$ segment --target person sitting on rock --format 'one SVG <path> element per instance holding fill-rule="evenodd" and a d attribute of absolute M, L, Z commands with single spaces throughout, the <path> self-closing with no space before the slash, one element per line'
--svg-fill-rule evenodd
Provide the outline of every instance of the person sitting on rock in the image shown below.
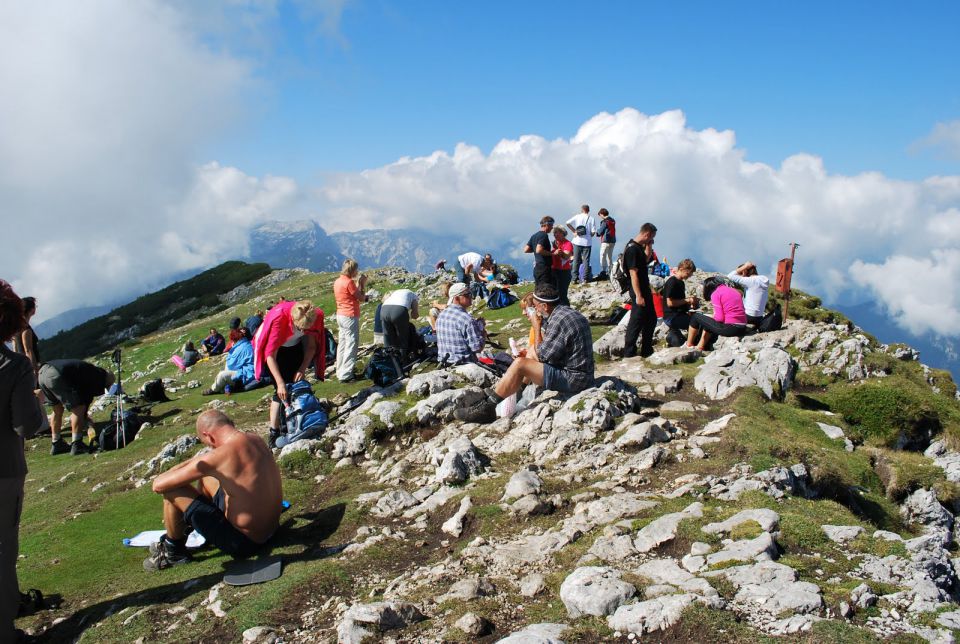
<path fill-rule="evenodd" d="M 709 351 L 716 336 L 733 337 L 742 337 L 746 330 L 746 318 L 741 294 L 735 289 L 722 283 L 717 277 L 706 279 L 703 288 L 704 300 L 710 299 L 714 309 L 714 314 L 712 318 L 698 311 L 691 317 L 686 346 L 697 348 L 702 351 Z M 699 344 L 695 344 L 699 336 Z"/>
<path fill-rule="evenodd" d="M 437 317 L 437 345 L 438 357 L 442 364 L 453 365 L 476 361 L 477 353 L 482 349 L 485 339 L 477 321 L 467 311 L 472 302 L 469 285 L 458 281 L 449 287 L 448 305 Z"/>
<path fill-rule="evenodd" d="M 281 474 L 271 451 L 260 436 L 239 431 L 229 417 L 217 410 L 207 410 L 197 418 L 196 429 L 200 442 L 211 448 L 157 476 L 151 485 L 154 492 L 163 495 L 163 516 L 166 533 L 150 549 L 151 554 L 142 564 L 147 571 L 155 571 L 192 561 L 186 546 L 188 526 L 203 536 L 207 542 L 235 558 L 249 557 L 257 552 L 273 535 L 278 528 L 282 499 Z"/>
<path fill-rule="evenodd" d="M 247 384 L 254 380 L 254 351 L 246 328 L 231 331 L 232 346 L 227 352 L 225 369 L 218 373 L 211 388 L 202 392 L 203 395 L 213 395 L 224 392 L 228 385 L 232 386 L 236 383 L 241 389 Z"/>
<path fill-rule="evenodd" d="M 592 335 L 588 320 L 580 313 L 566 305 L 561 305 L 558 291 L 554 286 L 545 284 L 537 287 L 534 293 L 535 308 L 542 319 L 543 339 L 539 346 L 528 348 L 520 353 L 494 388 L 485 390 L 486 397 L 472 406 L 456 410 L 454 416 L 459 420 L 471 422 L 491 422 L 495 417 L 495 407 L 503 400 L 519 392 L 525 383 L 534 383 L 547 389 L 565 393 L 576 393 L 594 385 L 594 364 Z"/>
<path fill-rule="evenodd" d="M 672 333 L 680 334 L 677 343 L 670 343 L 670 346 L 680 346 L 684 339 L 682 334 L 688 330 L 690 321 L 690 310 L 697 307 L 698 301 L 696 296 L 686 296 L 684 283 L 697 269 L 692 259 L 684 259 L 676 266 L 676 274 L 668 278 L 662 290 L 663 304 L 663 320 Z"/>
<path fill-rule="evenodd" d="M 765 312 L 769 291 L 769 277 L 759 274 L 754 263 L 746 261 L 726 276 L 729 280 L 745 289 L 743 304 L 748 324 L 755 326 L 762 322 Z"/>
<path fill-rule="evenodd" d="M 41 366 L 38 376 L 38 383 L 47 401 L 53 408 L 53 421 L 51 425 L 52 442 L 51 456 L 69 452 L 74 455 L 87 453 L 88 449 L 81 439 L 86 432 L 88 420 L 87 412 L 95 397 L 104 393 L 114 382 L 113 374 L 92 364 L 80 360 L 63 359 L 48 361 Z M 70 413 L 71 439 L 70 445 L 63 441 L 60 432 L 65 408 Z"/>
<path fill-rule="evenodd" d="M 210 334 L 201 342 L 202 348 L 209 356 L 214 356 L 222 354 L 225 350 L 226 346 L 226 342 L 224 338 L 215 328 L 210 328 Z"/>
<path fill-rule="evenodd" d="M 440 313 L 448 306 L 449 296 L 449 290 L 453 283 L 449 282 L 443 282 L 440 286 L 440 299 L 431 302 L 431 307 L 428 313 L 428 318 L 433 333 L 436 334 L 437 326 L 437 319 Z"/>

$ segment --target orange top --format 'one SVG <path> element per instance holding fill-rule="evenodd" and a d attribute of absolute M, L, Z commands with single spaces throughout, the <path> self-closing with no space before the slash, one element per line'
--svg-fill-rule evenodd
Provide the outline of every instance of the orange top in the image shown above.
<path fill-rule="evenodd" d="M 345 275 L 340 275 L 334 283 L 333 288 L 336 303 L 337 307 L 336 314 L 349 317 L 360 317 L 360 301 L 358 295 L 359 290 L 355 281 Z"/>

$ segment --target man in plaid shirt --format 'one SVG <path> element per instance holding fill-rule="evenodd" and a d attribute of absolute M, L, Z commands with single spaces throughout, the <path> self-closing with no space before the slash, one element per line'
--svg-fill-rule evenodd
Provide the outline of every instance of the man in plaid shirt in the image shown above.
<path fill-rule="evenodd" d="M 559 292 L 551 285 L 545 284 L 537 287 L 534 293 L 535 308 L 543 319 L 543 340 L 539 346 L 529 348 L 514 361 L 494 389 L 486 389 L 486 397 L 472 406 L 456 410 L 454 416 L 459 420 L 474 422 L 491 422 L 495 417 L 495 406 L 504 399 L 518 392 L 526 383 L 531 382 L 550 390 L 566 393 L 576 393 L 594 385 L 594 365 L 592 339 L 589 323 L 583 315 L 568 306 L 560 304 Z"/>
<path fill-rule="evenodd" d="M 437 317 L 436 328 L 438 357 L 443 364 L 460 364 L 475 360 L 476 355 L 483 347 L 484 339 L 477 322 L 466 310 L 470 306 L 472 299 L 469 288 L 465 283 L 459 282 L 450 286 L 448 305 Z"/>

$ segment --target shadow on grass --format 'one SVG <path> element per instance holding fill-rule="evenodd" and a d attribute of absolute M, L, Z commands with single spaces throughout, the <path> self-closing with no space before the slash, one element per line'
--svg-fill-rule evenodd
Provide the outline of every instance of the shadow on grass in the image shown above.
<path fill-rule="evenodd" d="M 177 604 L 190 596 L 207 590 L 223 581 L 224 569 L 192 579 L 149 588 L 106 600 L 84 607 L 37 636 L 36 642 L 73 642 L 79 638 L 84 629 L 124 608 L 140 608 L 163 604 Z M 290 517 L 281 525 L 276 534 L 258 555 L 265 556 L 277 550 L 302 545 L 302 551 L 292 554 L 282 553 L 284 568 L 293 563 L 314 561 L 338 554 L 348 545 L 320 546 L 321 542 L 333 535 L 338 529 L 346 510 L 346 504 L 340 503 L 321 510 Z M 195 560 L 202 561 L 218 554 L 211 549 L 206 549 L 194 555 Z M 293 526 L 300 521 L 305 521 L 303 525 Z"/>

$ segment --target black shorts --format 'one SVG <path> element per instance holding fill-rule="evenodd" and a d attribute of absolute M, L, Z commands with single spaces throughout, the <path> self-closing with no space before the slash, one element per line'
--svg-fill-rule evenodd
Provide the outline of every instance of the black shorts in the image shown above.
<path fill-rule="evenodd" d="M 185 522 L 204 537 L 208 543 L 235 558 L 244 558 L 254 555 L 262 546 L 240 532 L 224 516 L 225 497 L 222 487 L 217 492 L 212 500 L 205 497 L 197 497 L 190 505 L 184 514 Z"/>
<path fill-rule="evenodd" d="M 280 347 L 277 353 L 276 358 L 280 374 L 285 383 L 291 383 L 295 375 L 298 371 L 303 361 L 304 352 L 303 339 L 295 345 L 288 347 Z M 280 402 L 279 397 L 274 393 L 274 401 Z M 276 392 L 277 386 L 277 382 L 272 383 Z"/>

